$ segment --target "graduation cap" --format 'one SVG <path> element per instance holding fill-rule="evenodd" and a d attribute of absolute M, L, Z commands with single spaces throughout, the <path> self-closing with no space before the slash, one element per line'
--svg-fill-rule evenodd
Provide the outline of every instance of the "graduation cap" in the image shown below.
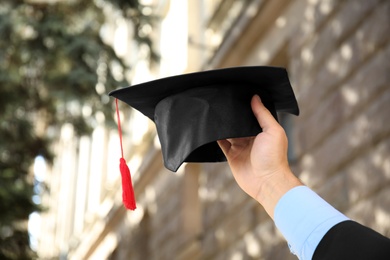
<path fill-rule="evenodd" d="M 233 138 L 255 136 L 260 133 L 261 129 L 251 109 L 250 102 L 252 97 L 256 94 L 260 96 L 263 103 L 277 120 L 277 112 L 285 112 L 298 115 L 299 111 L 298 105 L 288 78 L 287 72 L 284 68 L 260 66 L 236 67 L 186 74 L 164 78 L 112 91 L 108 94 L 124 102 L 141 112 L 155 123 L 162 150 L 164 164 L 167 169 L 176 172 L 183 162 L 221 162 L 227 160 L 216 141 L 229 138 Z"/>

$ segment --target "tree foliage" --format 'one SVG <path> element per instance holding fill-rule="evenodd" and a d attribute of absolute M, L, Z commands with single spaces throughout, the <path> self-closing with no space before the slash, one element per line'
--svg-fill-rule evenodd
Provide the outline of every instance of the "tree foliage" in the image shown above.
<path fill-rule="evenodd" d="M 32 165 L 35 158 L 40 155 L 50 162 L 55 155 L 50 151 L 50 143 L 57 138 L 58 129 L 65 123 L 71 123 L 79 135 L 89 134 L 96 123 L 96 118 L 104 116 L 106 122 L 112 122 L 112 104 L 107 95 L 110 90 L 127 84 L 124 80 L 116 77 L 114 69 L 128 69 L 122 60 L 118 58 L 111 46 L 105 43 L 101 37 L 101 27 L 107 20 L 103 9 L 108 4 L 125 18 L 131 20 L 135 30 L 135 40 L 150 47 L 151 58 L 156 58 L 149 35 L 142 34 L 142 26 L 151 23 L 151 16 L 145 15 L 144 8 L 137 0 L 63 1 L 42 1 L 3 0 L 0 6 L 0 185 L 0 259 L 10 259 L 33 258 L 34 254 L 29 247 L 29 241 L 25 223 L 30 213 L 40 210 L 40 206 L 31 201 L 34 194 L 34 181 L 31 174 Z"/>

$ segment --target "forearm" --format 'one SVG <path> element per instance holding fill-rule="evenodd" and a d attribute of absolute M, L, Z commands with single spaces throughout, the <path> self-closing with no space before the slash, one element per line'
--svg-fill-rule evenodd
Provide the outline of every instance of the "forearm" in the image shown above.
<path fill-rule="evenodd" d="M 291 251 L 301 259 L 311 259 L 315 249 L 322 238 L 331 227 L 340 222 L 348 219 L 302 183 L 291 171 L 288 167 L 285 170 L 275 173 L 264 179 L 258 193 L 257 200 L 275 222 L 276 225 L 289 244 Z"/>
<path fill-rule="evenodd" d="M 278 202 L 282 197 L 282 196 L 295 187 L 303 185 L 301 181 L 289 170 L 291 169 L 286 169 L 276 173 L 272 174 L 270 177 L 266 178 L 262 183 L 261 187 L 259 187 L 259 191 L 256 199 L 264 208 L 271 218 L 274 219 L 274 211 L 276 206 Z"/>

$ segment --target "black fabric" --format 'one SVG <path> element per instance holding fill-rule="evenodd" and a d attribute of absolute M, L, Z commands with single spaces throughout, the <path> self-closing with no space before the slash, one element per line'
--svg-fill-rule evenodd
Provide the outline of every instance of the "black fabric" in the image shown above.
<path fill-rule="evenodd" d="M 364 259 L 365 260 L 390 260 L 390 238 L 385 237 L 373 230 L 353 221 L 345 221 L 336 225 L 329 230 L 320 242 L 315 251 L 313 256 L 313 260 L 331 259 L 336 260 L 340 259 L 347 260 L 351 259 L 356 260 Z"/>
<path fill-rule="evenodd" d="M 176 171 L 183 162 L 218 162 L 226 160 L 216 141 L 221 139 L 254 136 L 258 134 L 261 130 L 251 110 L 250 101 L 253 95 L 258 94 L 266 107 L 270 110 L 274 117 L 277 118 L 277 111 L 286 112 L 298 115 L 299 109 L 285 69 L 273 67 L 261 67 L 238 67 L 187 74 L 160 79 L 113 91 L 110 95 L 122 100 L 145 115 L 155 122 L 163 153 L 164 165 L 172 171 Z"/>
<path fill-rule="evenodd" d="M 191 89 L 179 94 L 166 98 L 159 103 L 156 108 L 155 123 L 159 126 L 157 130 L 164 156 L 171 159 L 164 165 L 175 172 L 182 162 L 216 162 L 227 161 L 215 140 L 237 137 L 256 136 L 261 130 L 259 125 L 251 110 L 250 103 L 253 92 L 248 88 L 241 89 L 234 86 L 225 86 L 210 86 L 201 88 Z M 268 105 L 276 118 L 275 110 L 272 103 Z M 170 137 L 171 133 L 175 133 L 174 138 Z M 182 109 L 189 106 L 192 109 Z"/>

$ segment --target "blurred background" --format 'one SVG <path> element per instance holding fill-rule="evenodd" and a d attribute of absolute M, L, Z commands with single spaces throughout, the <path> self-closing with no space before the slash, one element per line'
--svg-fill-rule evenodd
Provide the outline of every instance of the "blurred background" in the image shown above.
<path fill-rule="evenodd" d="M 390 2 L 385 0 L 107 0 L 1 0 L 0 8 L 0 259 L 233 259 L 297 259 L 289 252 L 287 244 L 261 206 L 242 192 L 233 179 L 226 163 L 204 164 L 184 164 L 176 174 L 163 168 L 159 143 L 153 123 L 138 112 L 120 103 L 124 136 L 124 154 L 132 173 L 138 209 L 128 212 L 122 205 L 119 166 L 120 148 L 115 119 L 115 105 L 107 94 L 113 89 L 172 75 L 233 66 L 266 65 L 286 67 L 301 110 L 299 117 L 280 114 L 280 121 L 289 136 L 289 160 L 294 173 L 329 202 L 348 216 L 390 237 Z"/>

